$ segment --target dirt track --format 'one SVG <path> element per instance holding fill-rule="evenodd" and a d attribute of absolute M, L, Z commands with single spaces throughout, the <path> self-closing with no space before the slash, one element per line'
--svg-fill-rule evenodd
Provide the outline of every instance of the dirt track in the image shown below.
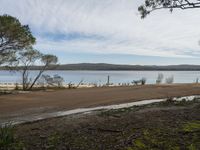
<path fill-rule="evenodd" d="M 62 150 L 116 150 L 144 150 L 148 149 L 159 150 L 170 150 L 174 149 L 189 150 L 191 146 L 196 150 L 200 148 L 200 101 L 196 99 L 195 101 L 175 103 L 171 102 L 152 104 L 141 107 L 136 107 L 120 109 L 116 110 L 100 111 L 93 113 L 70 116 L 66 116 L 57 118 L 53 118 L 19 125 L 16 129 L 16 137 L 25 145 L 23 149 L 34 150 L 47 150 L 51 149 Z"/>
<path fill-rule="evenodd" d="M 16 116 L 32 114 L 36 113 L 53 112 L 63 110 L 68 110 L 77 108 L 98 106 L 101 105 L 105 105 L 121 103 L 130 102 L 147 99 L 161 98 L 165 98 L 171 96 L 179 96 L 196 95 L 200 95 L 200 84 L 178 84 L 176 85 L 147 85 L 143 86 L 121 87 L 113 87 L 97 88 L 83 89 L 61 90 L 45 92 L 34 92 L 23 94 L 18 94 L 6 95 L 0 96 L 0 122 L 7 117 L 12 116 Z"/>

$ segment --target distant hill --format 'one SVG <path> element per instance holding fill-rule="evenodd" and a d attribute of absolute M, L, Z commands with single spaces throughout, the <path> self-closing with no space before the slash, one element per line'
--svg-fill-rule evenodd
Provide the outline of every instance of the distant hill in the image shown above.
<path fill-rule="evenodd" d="M 200 65 L 175 65 L 161 66 L 151 65 L 153 66 L 143 65 L 118 65 L 114 64 L 96 63 L 82 63 L 78 64 L 68 64 L 60 65 L 55 68 L 58 70 L 186 70 L 190 71 L 193 70 L 200 70 Z"/>
<path fill-rule="evenodd" d="M 114 64 L 98 63 L 80 63 L 78 64 L 64 64 L 56 66 L 49 68 L 49 70 L 85 70 L 123 70 L 121 71 L 129 70 L 133 70 L 150 71 L 159 70 L 183 71 L 200 71 L 200 65 L 169 65 L 165 66 L 147 65 L 118 65 Z M 37 70 L 41 67 L 39 66 L 32 66 L 31 70 Z M 4 68 L 0 68 L 1 69 L 6 69 Z"/>

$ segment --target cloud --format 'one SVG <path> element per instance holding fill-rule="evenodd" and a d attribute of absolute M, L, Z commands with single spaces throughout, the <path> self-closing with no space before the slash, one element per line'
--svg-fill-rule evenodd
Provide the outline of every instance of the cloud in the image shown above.
<path fill-rule="evenodd" d="M 29 24 L 33 32 L 37 39 L 37 43 L 36 48 L 47 52 L 54 51 L 74 52 L 104 54 L 133 54 L 145 56 L 179 57 L 200 57 L 200 48 L 197 41 L 200 40 L 200 31 L 198 30 L 200 23 L 199 15 L 200 11 L 199 9 L 182 11 L 183 10 L 174 10 L 173 15 L 166 10 L 157 11 L 153 13 L 144 20 L 140 19 L 136 8 L 142 3 L 141 1 L 137 2 L 133 0 L 55 0 L 20 0 L 16 1 L 12 0 L 0 0 L 0 14 L 5 14 L 5 13 L 18 17 L 23 24 Z"/>

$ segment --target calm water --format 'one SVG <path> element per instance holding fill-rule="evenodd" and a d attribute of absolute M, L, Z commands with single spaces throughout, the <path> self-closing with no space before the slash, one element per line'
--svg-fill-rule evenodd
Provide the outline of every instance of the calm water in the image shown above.
<path fill-rule="evenodd" d="M 73 83 L 77 83 L 81 81 L 79 80 L 83 80 L 84 83 L 91 83 L 102 84 L 106 83 L 108 74 L 110 77 L 110 83 L 129 83 L 135 80 L 142 79 L 140 78 L 145 77 L 147 79 L 147 83 L 155 83 L 158 73 L 162 73 L 164 76 L 164 78 L 174 75 L 174 82 L 177 83 L 194 83 L 196 80 L 196 78 L 200 78 L 200 71 L 47 71 L 43 74 L 53 75 L 57 74 L 63 77 L 66 83 L 72 82 Z M 12 83 L 12 82 L 16 83 L 16 82 L 20 83 L 21 81 L 21 73 L 19 72 L 13 73 L 15 72 L 4 71 L 0 71 L 0 82 L 7 82 Z M 37 71 L 32 71 L 30 72 L 31 76 L 32 76 L 36 75 Z"/>

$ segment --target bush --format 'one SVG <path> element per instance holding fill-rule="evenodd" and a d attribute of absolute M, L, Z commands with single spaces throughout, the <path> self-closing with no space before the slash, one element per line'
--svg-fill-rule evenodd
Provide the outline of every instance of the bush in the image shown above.
<path fill-rule="evenodd" d="M 0 128 L 0 150 L 6 150 L 10 148 L 14 142 L 14 129 L 9 123 L 8 125 L 2 126 Z"/>
<path fill-rule="evenodd" d="M 146 83 L 146 78 L 143 77 L 142 79 L 138 80 L 134 80 L 133 79 L 132 84 L 137 85 L 142 84 L 140 85 L 145 85 Z"/>
<path fill-rule="evenodd" d="M 198 84 L 199 82 L 199 78 L 196 78 L 196 82 L 194 83 Z"/>
<path fill-rule="evenodd" d="M 174 97 L 167 97 L 166 102 L 169 103 L 173 103 L 174 101 Z"/>
<path fill-rule="evenodd" d="M 156 80 L 156 84 L 158 84 L 162 83 L 163 77 L 164 79 L 164 75 L 161 73 L 159 73 Z"/>
<path fill-rule="evenodd" d="M 14 128 L 11 124 L 7 124 L 3 126 L 0 126 L 0 150 L 22 150 L 24 148 L 23 144 L 15 139 L 15 133 Z"/>
<path fill-rule="evenodd" d="M 15 90 L 19 90 L 19 86 L 17 82 L 15 85 Z"/>
<path fill-rule="evenodd" d="M 45 83 L 46 85 L 55 87 L 59 87 L 59 88 L 63 86 L 64 79 L 60 76 L 56 74 L 57 75 L 52 76 L 48 75 L 42 75 L 41 79 L 41 83 L 42 83 L 44 87 Z"/>
<path fill-rule="evenodd" d="M 171 76 L 167 78 L 166 79 L 166 83 L 168 84 L 172 84 L 174 82 L 174 78 L 175 77 Z"/>
<path fill-rule="evenodd" d="M 143 77 L 141 80 L 141 85 L 145 85 L 146 83 L 146 78 Z"/>

